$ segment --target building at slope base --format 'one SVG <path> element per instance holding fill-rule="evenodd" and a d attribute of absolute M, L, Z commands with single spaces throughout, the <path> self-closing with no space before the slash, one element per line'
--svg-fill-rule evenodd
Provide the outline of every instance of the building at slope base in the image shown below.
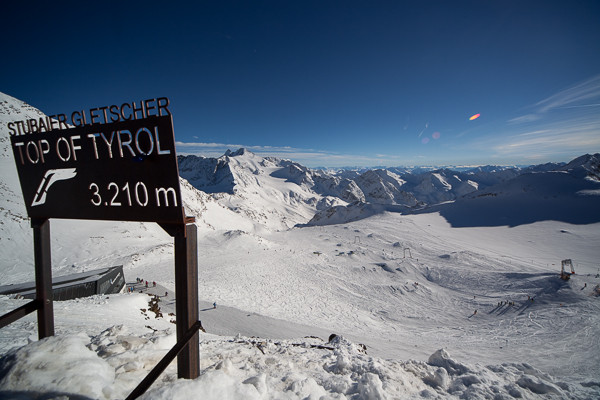
<path fill-rule="evenodd" d="M 122 265 L 58 277 L 54 277 L 52 282 L 53 292 L 53 300 L 58 301 L 68 300 L 100 294 L 108 294 L 121 292 L 125 285 L 125 280 Z M 28 282 L 28 283 L 0 286 L 0 295 L 14 295 L 29 299 L 35 299 L 36 295 L 35 282 Z"/>

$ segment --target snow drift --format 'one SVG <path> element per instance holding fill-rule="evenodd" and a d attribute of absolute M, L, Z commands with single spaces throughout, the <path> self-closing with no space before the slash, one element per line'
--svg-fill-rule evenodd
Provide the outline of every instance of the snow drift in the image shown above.
<path fill-rule="evenodd" d="M 221 337 L 201 333 L 201 376 L 194 380 L 177 380 L 174 362 L 159 381 L 141 398 L 148 399 L 295 399 L 318 398 L 338 399 L 463 398 L 580 398 L 594 395 L 600 381 L 591 381 L 582 386 L 556 379 L 525 363 L 507 363 L 500 365 L 469 364 L 458 361 L 443 349 L 436 351 L 425 361 L 386 360 L 368 355 L 364 348 L 338 335 L 328 341 L 317 338 L 300 338 L 293 340 L 279 340 L 252 338 L 239 335 L 232 337 Z M 125 398 L 174 342 L 174 329 L 148 329 L 142 334 L 131 326 L 119 325 L 90 336 L 84 333 L 60 335 L 34 342 L 6 353 L 0 361 L 0 397 L 5 398 L 32 399 L 40 398 L 109 399 Z M 102 300 L 110 310 L 118 303 L 124 312 L 134 311 L 142 295 L 124 294 L 103 300 L 92 298 L 64 307 L 76 314 L 85 311 L 87 306 Z M 139 326 L 142 315 L 133 318 L 133 326 Z M 126 297 L 136 301 L 123 303 Z"/>

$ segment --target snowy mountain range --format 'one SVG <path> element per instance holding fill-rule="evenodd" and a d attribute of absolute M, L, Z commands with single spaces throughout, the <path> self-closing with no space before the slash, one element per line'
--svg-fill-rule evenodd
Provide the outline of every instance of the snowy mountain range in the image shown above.
<path fill-rule="evenodd" d="M 482 198 L 487 198 L 482 210 L 474 213 L 468 224 L 514 225 L 550 219 L 565 220 L 575 223 L 600 222 L 597 191 L 600 187 L 600 154 L 581 156 L 567 164 L 551 163 L 524 168 L 482 167 L 460 172 L 445 168 L 415 173 L 406 170 L 400 175 L 391 171 L 399 168 L 369 170 L 353 174 L 346 171 L 330 172 L 310 169 L 292 161 L 257 156 L 244 148 L 233 152 L 229 151 L 221 158 L 206 158 L 194 156 L 179 156 L 180 175 L 196 188 L 219 198 L 221 204 L 237 212 L 257 216 L 262 212 L 252 208 L 254 204 L 261 204 L 277 199 L 270 207 L 284 224 L 281 228 L 289 228 L 296 224 L 344 223 L 384 211 L 431 212 L 434 205 L 445 216 L 450 214 L 445 211 L 458 207 L 479 207 Z M 549 198 L 556 199 L 554 208 L 549 206 L 539 207 L 538 202 L 550 203 Z M 492 211 L 498 202 L 502 204 L 503 215 Z M 255 202 L 249 199 L 260 194 L 267 194 Z M 271 219 L 256 217 L 266 223 Z M 517 214 L 530 216 L 523 220 Z M 285 210 L 277 210 L 284 203 Z M 488 217 L 495 216 L 493 223 Z M 233 199 L 244 199 L 240 203 Z M 446 204 L 455 201 L 456 205 Z"/>
<path fill-rule="evenodd" d="M 461 398 L 588 399 L 600 397 L 600 316 L 600 155 L 584 155 L 566 164 L 547 164 L 523 168 L 486 166 L 467 170 L 396 168 L 357 170 L 314 170 L 289 160 L 260 156 L 241 148 L 217 158 L 178 156 L 182 195 L 187 214 L 195 216 L 198 231 L 200 318 L 207 332 L 201 334 L 201 377 L 190 381 L 176 380 L 176 365 L 171 365 L 143 398 L 152 399 L 348 399 Z M 0 398 L 36 399 L 41 398 L 102 399 L 125 398 L 175 342 L 173 317 L 175 293 L 172 240 L 157 224 L 146 223 L 61 220 L 51 220 L 53 276 L 58 276 L 121 264 L 128 283 L 136 292 L 54 303 L 57 336 L 38 341 L 35 313 L 0 330 Z M 42 116 L 41 112 L 8 95 L 0 94 L 0 286 L 34 280 L 31 229 L 25 210 L 6 128 L 7 122 Z M 148 314 L 148 294 L 165 294 L 160 303 L 165 318 Z M 577 273 L 567 282 L 558 277 L 561 260 L 572 258 Z M 1 315 L 24 304 L 23 300 L 0 295 Z M 135 285 L 136 277 L 158 282 L 156 289 Z"/>

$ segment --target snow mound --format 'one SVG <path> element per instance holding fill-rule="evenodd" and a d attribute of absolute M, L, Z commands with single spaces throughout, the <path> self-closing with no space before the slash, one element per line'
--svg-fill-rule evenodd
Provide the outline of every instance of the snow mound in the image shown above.
<path fill-rule="evenodd" d="M 440 349 L 430 356 L 428 360 L 428 363 L 433 366 L 437 366 L 442 368 L 447 371 L 448 374 L 452 375 L 456 375 L 465 374 L 471 372 L 468 367 L 458 363 L 451 359 L 449 355 L 444 349 Z"/>
<path fill-rule="evenodd" d="M 0 386 L 3 391 L 14 391 L 23 390 L 43 393 L 54 392 L 58 393 L 67 392 L 95 398 L 105 397 L 104 388 L 109 387 L 114 383 L 115 372 L 106 361 L 101 358 L 97 354 L 86 347 L 90 339 L 84 334 L 47 338 L 12 351 L 5 355 L 0 362 Z"/>
<path fill-rule="evenodd" d="M 177 380 L 174 362 L 142 398 L 147 399 L 328 399 L 358 399 L 373 400 L 407 398 L 498 398 L 538 399 L 540 394 L 547 398 L 585 398 L 594 394 L 595 385 L 558 382 L 527 364 L 506 364 L 495 366 L 467 365 L 454 360 L 443 348 L 434 353 L 427 362 L 386 360 L 367 355 L 364 346 L 354 344 L 340 335 L 325 343 L 317 338 L 279 341 L 242 337 L 226 338 L 201 334 L 201 376 L 193 380 Z M 47 394 L 58 394 L 67 399 L 125 397 L 157 362 L 174 340 L 173 333 L 157 331 L 148 335 L 136 336 L 122 326 L 115 326 L 91 338 L 83 334 L 47 338 L 9 352 L 0 363 L 0 398 L 15 397 L 23 399 L 47 398 Z"/>
<path fill-rule="evenodd" d="M 308 223 L 298 226 L 322 226 L 327 225 L 342 224 L 363 219 L 386 212 L 405 212 L 411 210 L 410 207 L 392 204 L 381 204 L 371 203 L 355 202 L 345 206 L 341 205 L 335 206 L 319 212 L 315 214 L 313 218 Z"/>

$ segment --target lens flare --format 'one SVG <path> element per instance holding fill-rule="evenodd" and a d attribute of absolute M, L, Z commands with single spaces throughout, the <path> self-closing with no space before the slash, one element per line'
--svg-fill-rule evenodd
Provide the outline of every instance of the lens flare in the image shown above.
<path fill-rule="evenodd" d="M 421 139 L 422 144 L 426 144 L 431 140 L 427 137 L 425 137 Z"/>
<path fill-rule="evenodd" d="M 480 116 L 479 112 L 478 114 L 476 114 L 470 117 L 469 120 L 471 120 L 471 121 L 476 119 L 480 117 Z"/>
<path fill-rule="evenodd" d="M 432 134 L 432 138 L 437 140 L 438 139 L 441 137 L 441 133 L 437 131 Z"/>

